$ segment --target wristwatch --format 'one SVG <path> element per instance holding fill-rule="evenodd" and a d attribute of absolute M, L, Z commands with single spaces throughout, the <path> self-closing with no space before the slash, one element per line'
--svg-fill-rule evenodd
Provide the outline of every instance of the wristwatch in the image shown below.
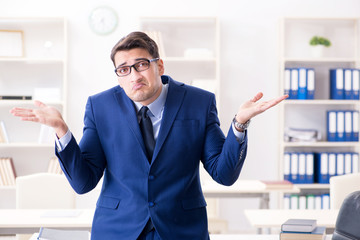
<path fill-rule="evenodd" d="M 233 117 L 233 122 L 235 126 L 236 129 L 240 129 L 245 130 L 247 129 L 250 123 L 250 119 L 244 123 L 239 123 L 236 119 L 236 114 L 234 118 Z"/>

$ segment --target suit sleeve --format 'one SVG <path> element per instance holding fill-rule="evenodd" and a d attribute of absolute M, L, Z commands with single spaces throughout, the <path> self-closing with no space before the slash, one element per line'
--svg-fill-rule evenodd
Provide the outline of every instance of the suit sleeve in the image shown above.
<path fill-rule="evenodd" d="M 86 107 L 84 121 L 83 137 L 78 145 L 73 135 L 69 143 L 63 151 L 59 152 L 56 149 L 56 154 L 60 160 L 60 164 L 73 189 L 80 194 L 88 192 L 95 188 L 102 175 L 106 165 L 106 160 L 98 135 L 91 102 L 91 98 L 89 98 Z"/>
<path fill-rule="evenodd" d="M 217 112 L 214 95 L 211 99 L 207 116 L 206 125 L 206 130 L 203 154 L 202 155 L 202 161 L 206 170 L 216 182 L 225 185 L 232 185 L 238 178 L 242 168 L 247 152 L 247 133 L 245 130 L 245 136 L 242 141 L 238 142 L 230 126 L 226 139 L 220 127 L 220 123 L 217 116 Z"/>

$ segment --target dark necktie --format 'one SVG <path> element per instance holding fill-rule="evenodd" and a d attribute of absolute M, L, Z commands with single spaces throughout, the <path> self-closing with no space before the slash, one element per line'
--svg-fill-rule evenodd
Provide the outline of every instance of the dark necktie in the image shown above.
<path fill-rule="evenodd" d="M 150 164 L 151 162 L 151 161 L 155 145 L 155 141 L 153 133 L 153 128 L 151 120 L 147 113 L 149 109 L 145 106 L 143 106 L 140 110 L 139 112 L 140 116 L 140 127 L 142 134 L 145 146 L 147 152 L 147 156 L 149 161 Z"/>

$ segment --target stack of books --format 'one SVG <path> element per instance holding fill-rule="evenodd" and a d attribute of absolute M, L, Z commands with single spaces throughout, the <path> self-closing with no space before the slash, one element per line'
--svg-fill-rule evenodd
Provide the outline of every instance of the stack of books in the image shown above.
<path fill-rule="evenodd" d="M 280 239 L 281 240 L 324 240 L 326 237 L 326 227 L 322 227 L 318 226 L 316 220 L 310 219 L 289 219 L 281 226 Z"/>

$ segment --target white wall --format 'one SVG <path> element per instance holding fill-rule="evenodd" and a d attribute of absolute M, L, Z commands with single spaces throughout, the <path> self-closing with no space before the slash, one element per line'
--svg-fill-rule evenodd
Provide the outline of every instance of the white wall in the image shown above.
<path fill-rule="evenodd" d="M 117 84 L 109 56 L 112 46 L 125 34 L 136 29 L 138 16 L 218 16 L 221 24 L 221 120 L 223 129 L 226 133 L 231 120 L 242 102 L 250 98 L 259 91 L 264 91 L 264 99 L 269 99 L 279 95 L 278 77 L 279 18 L 286 16 L 360 17 L 360 0 L 279 0 L 275 1 L 259 0 L 248 1 L 244 0 L 184 0 L 180 1 L 156 0 L 121 1 L 117 0 L 96 1 L 79 0 L 75 1 L 65 0 L 52 1 L 46 0 L 0 0 L 0 16 L 64 16 L 68 18 L 69 51 L 68 56 L 68 78 L 69 82 L 68 91 L 68 123 L 75 136 L 80 140 L 82 133 L 82 123 L 84 108 L 88 96 Z M 249 144 L 248 155 L 241 178 L 262 179 L 275 179 L 278 173 L 277 169 L 278 147 L 278 110 L 275 108 L 260 116 L 253 119 L 249 132 Z M 107 36 L 96 36 L 90 30 L 87 22 L 90 11 L 100 5 L 109 5 L 116 9 L 119 15 L 119 26 L 114 34 Z M 230 221 L 230 231 L 249 231 L 249 224 L 243 216 L 243 208 L 258 208 L 258 201 L 252 200 L 227 199 L 221 201 L 221 215 Z M 273 207 L 276 201 L 272 201 Z"/>

